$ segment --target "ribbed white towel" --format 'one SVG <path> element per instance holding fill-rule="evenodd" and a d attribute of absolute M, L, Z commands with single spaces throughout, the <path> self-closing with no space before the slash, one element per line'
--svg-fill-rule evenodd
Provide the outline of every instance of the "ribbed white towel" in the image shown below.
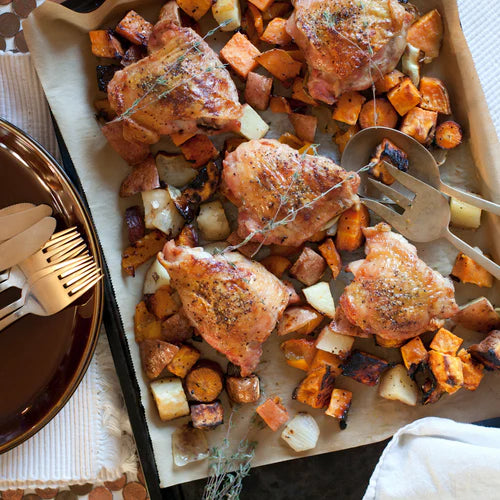
<path fill-rule="evenodd" d="M 15 488 L 54 487 L 92 482 L 115 480 L 125 472 L 136 473 L 135 446 L 132 439 L 129 421 L 123 403 L 106 336 L 102 332 L 94 358 L 81 384 L 69 402 L 55 418 L 37 434 L 17 448 L 0 456 L 0 490 Z M 59 154 L 47 104 L 29 55 L 0 53 L 0 117 L 6 119 L 25 131 L 37 140 L 58 160 Z"/>

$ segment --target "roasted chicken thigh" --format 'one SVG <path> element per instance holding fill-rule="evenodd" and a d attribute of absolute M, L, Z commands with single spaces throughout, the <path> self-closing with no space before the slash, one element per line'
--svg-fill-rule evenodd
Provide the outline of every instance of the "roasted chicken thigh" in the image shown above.
<path fill-rule="evenodd" d="M 370 87 L 372 83 L 388 72 L 395 68 L 405 48 L 408 28 L 415 19 L 415 10 L 408 4 L 395 0 L 296 0 L 294 11 L 287 23 L 287 31 L 304 53 L 309 69 L 308 89 L 311 96 L 326 103 L 331 104 L 343 93 L 350 90 L 362 90 Z"/>
<path fill-rule="evenodd" d="M 378 335 L 387 339 L 404 340 L 438 328 L 459 309 L 454 299 L 454 288 L 450 280 L 433 270 L 418 258 L 416 248 L 400 235 L 392 232 L 390 226 L 383 222 L 373 227 L 365 228 L 366 243 L 365 248 L 366 258 L 349 264 L 347 269 L 354 274 L 354 281 L 346 287 L 340 298 L 340 304 L 348 320 L 366 332 Z"/>
<path fill-rule="evenodd" d="M 261 345 L 270 335 L 288 302 L 289 296 L 286 288 L 279 279 L 269 272 L 259 263 L 250 261 L 238 252 L 229 252 L 218 255 L 212 255 L 199 248 L 191 248 L 177 245 L 171 240 L 164 246 L 162 263 L 169 273 L 173 285 L 179 293 L 186 316 L 201 335 L 210 345 L 223 354 L 232 362 L 241 367 L 242 376 L 249 375 L 256 367 L 262 353 Z"/>
<path fill-rule="evenodd" d="M 275 140 L 261 139 L 243 143 L 234 151 L 226 156 L 223 165 L 221 191 L 239 208 L 238 221 L 238 235 L 244 238 L 253 233 L 252 241 L 293 246 L 299 246 L 324 227 L 326 223 L 359 200 L 356 194 L 360 181 L 359 175 L 352 172 L 348 173 L 330 159 L 321 156 L 303 155 L 294 149 Z"/>

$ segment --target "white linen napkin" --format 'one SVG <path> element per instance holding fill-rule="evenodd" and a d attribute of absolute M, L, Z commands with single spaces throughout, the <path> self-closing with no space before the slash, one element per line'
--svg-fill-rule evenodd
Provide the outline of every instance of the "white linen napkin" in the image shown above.
<path fill-rule="evenodd" d="M 124 405 L 105 333 L 101 332 L 95 355 L 82 382 L 69 402 L 53 420 L 37 434 L 13 450 L 0 456 L 0 490 L 22 488 L 58 487 L 76 484 L 115 480 L 125 472 L 133 474 L 137 472 L 135 449 L 128 418 Z M 0 116 L 22 129 L 38 141 L 58 160 L 59 153 L 47 104 L 29 55 L 4 53 L 0 52 Z"/>
<path fill-rule="evenodd" d="M 468 424 L 458 423 L 448 419 L 428 417 L 416 421 L 400 429 L 394 436 L 384 451 L 374 471 L 363 500 L 446 500 L 493 499 L 500 497 L 500 429 L 484 427 Z"/>

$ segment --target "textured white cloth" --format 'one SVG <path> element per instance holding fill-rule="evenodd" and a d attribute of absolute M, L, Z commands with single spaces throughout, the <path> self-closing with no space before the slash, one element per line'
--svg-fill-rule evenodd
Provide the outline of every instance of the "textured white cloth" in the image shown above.
<path fill-rule="evenodd" d="M 451 420 L 434 417 L 428 417 L 414 422 L 400 429 L 394 436 L 384 451 L 376 467 L 363 500 L 449 500 L 492 499 L 500 497 L 500 429 L 483 427 L 455 422 Z"/>
<path fill-rule="evenodd" d="M 96 353 L 82 382 L 69 402 L 53 420 L 37 434 L 17 448 L 0 456 L 0 490 L 15 488 L 54 487 L 116 479 L 125 472 L 136 473 L 135 446 L 132 439 L 129 421 L 123 403 L 107 340 L 102 332 Z M 27 132 L 38 141 L 57 159 L 59 154 L 47 104 L 29 55 L 0 53 L 0 116 Z"/>

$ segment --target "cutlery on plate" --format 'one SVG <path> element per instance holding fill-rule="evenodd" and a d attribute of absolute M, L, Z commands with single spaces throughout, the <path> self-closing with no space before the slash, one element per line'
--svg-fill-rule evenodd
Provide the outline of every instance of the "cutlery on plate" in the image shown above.
<path fill-rule="evenodd" d="M 0 270 L 6 270 L 23 261 L 31 255 L 38 251 L 47 242 L 54 231 L 56 226 L 56 220 L 52 217 L 45 217 L 29 228 L 6 241 L 0 243 Z"/>
<path fill-rule="evenodd" d="M 348 143 L 342 155 L 341 164 L 344 169 L 350 171 L 356 170 L 367 163 L 367 159 L 371 157 L 375 148 L 382 142 L 384 138 L 388 139 L 404 151 L 408 156 L 410 163 L 410 172 L 413 176 L 445 194 L 454 198 L 495 214 L 500 215 L 500 205 L 482 198 L 476 195 L 452 187 L 441 180 L 439 166 L 431 153 L 420 143 L 403 132 L 385 127 L 369 127 L 357 133 Z"/>
<path fill-rule="evenodd" d="M 0 209 L 0 217 L 24 211 L 35 206 L 33 203 L 20 203 L 12 205 L 11 205 L 4 208 Z"/>
<path fill-rule="evenodd" d="M 500 280 L 500 266 L 486 257 L 478 250 L 472 247 L 449 231 L 450 211 L 448 201 L 444 195 L 434 188 L 410 175 L 399 170 L 390 164 L 384 161 L 384 166 L 395 179 L 412 193 L 411 198 L 389 186 L 373 179 L 368 179 L 371 184 L 405 210 L 401 215 L 387 206 L 376 201 L 365 199 L 361 201 L 370 209 L 385 220 L 399 232 L 410 240 L 417 242 L 426 242 L 435 240 L 441 237 L 445 238 L 459 250 L 471 258 L 496 278 Z"/>
<path fill-rule="evenodd" d="M 31 226 L 45 217 L 52 215 L 52 208 L 47 205 L 39 205 L 23 211 L 12 213 L 6 215 L 0 216 L 0 241 L 7 240 L 31 227 Z"/>
<path fill-rule="evenodd" d="M 24 316 L 31 313 L 40 316 L 49 316 L 59 312 L 79 298 L 102 279 L 102 273 L 91 257 L 91 262 L 82 267 L 81 263 L 70 265 L 65 268 L 54 271 L 42 277 L 31 283 L 26 293 L 26 300 L 24 305 L 11 314 L 5 317 L 0 320 L 0 331 Z"/>

